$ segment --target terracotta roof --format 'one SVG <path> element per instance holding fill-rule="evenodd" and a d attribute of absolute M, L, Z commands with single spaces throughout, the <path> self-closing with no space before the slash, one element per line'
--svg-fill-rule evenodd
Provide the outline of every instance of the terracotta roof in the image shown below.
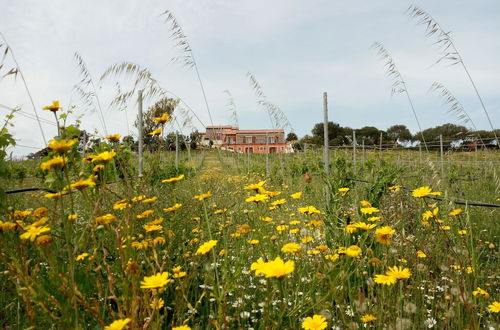
<path fill-rule="evenodd" d="M 282 129 L 251 129 L 247 130 L 238 130 L 237 133 L 249 134 L 250 133 L 284 133 L 284 130 Z"/>

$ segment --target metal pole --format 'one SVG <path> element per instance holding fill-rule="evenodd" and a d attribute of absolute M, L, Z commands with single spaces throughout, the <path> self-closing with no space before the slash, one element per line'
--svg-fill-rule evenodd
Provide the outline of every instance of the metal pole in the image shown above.
<path fill-rule="evenodd" d="M 353 156 L 354 172 L 356 175 L 357 171 L 357 156 L 356 145 L 357 143 L 356 138 L 356 134 L 354 130 L 353 131 Z"/>
<path fill-rule="evenodd" d="M 324 120 L 324 150 L 323 157 L 326 175 L 329 175 L 329 152 L 328 148 L 329 148 L 328 119 L 328 115 L 327 92 L 323 92 Z"/>
<path fill-rule="evenodd" d="M 363 137 L 362 144 L 362 163 L 364 164 L 366 159 L 365 150 L 365 142 Z"/>
<path fill-rule="evenodd" d="M 178 167 L 179 149 L 179 136 L 178 131 L 176 131 L 175 136 L 175 162 L 176 170 Z"/>
<path fill-rule="evenodd" d="M 443 141 L 442 134 L 440 134 L 440 150 L 441 168 L 441 178 L 444 179 L 444 164 L 443 147 Z"/>
<path fill-rule="evenodd" d="M 139 157 L 138 172 L 139 176 L 142 176 L 143 172 L 143 91 L 139 89 L 138 94 L 138 154 L 139 152 L 138 159 Z"/>

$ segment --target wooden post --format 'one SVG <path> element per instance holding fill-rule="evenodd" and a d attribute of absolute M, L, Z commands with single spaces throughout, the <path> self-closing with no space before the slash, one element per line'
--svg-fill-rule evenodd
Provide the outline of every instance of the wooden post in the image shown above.
<path fill-rule="evenodd" d="M 353 156 L 354 174 L 358 173 L 357 172 L 357 156 L 356 145 L 357 143 L 356 138 L 356 134 L 354 129 L 353 132 Z"/>
<path fill-rule="evenodd" d="M 365 142 L 363 137 L 362 144 L 362 163 L 364 164 L 366 160 L 365 149 Z"/>
<path fill-rule="evenodd" d="M 324 147 L 323 156 L 325 171 L 326 175 L 329 175 L 329 147 L 328 116 L 327 94 L 325 91 L 323 94 L 323 98 L 324 130 Z"/>
<path fill-rule="evenodd" d="M 269 147 L 268 134 L 266 131 L 266 137 L 265 135 L 266 141 L 266 173 L 266 178 L 270 177 L 269 176 Z"/>
<path fill-rule="evenodd" d="M 178 165 L 179 151 L 179 136 L 178 131 L 176 131 L 175 136 L 175 163 L 176 169 L 178 169 Z"/>
<path fill-rule="evenodd" d="M 142 176 L 143 172 L 143 91 L 139 89 L 138 94 L 138 154 L 139 152 L 138 159 L 139 162 L 138 167 L 138 172 L 139 176 Z"/>
<path fill-rule="evenodd" d="M 443 140 L 442 135 L 441 133 L 439 137 L 440 141 L 440 151 L 441 169 L 441 177 L 444 181 L 444 163 L 443 146 Z"/>

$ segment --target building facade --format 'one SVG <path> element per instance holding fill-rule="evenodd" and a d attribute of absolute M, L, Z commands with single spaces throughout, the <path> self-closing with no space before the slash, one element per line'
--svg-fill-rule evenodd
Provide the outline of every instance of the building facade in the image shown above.
<path fill-rule="evenodd" d="M 241 153 L 288 153 L 293 152 L 293 148 L 286 143 L 284 129 L 261 129 L 241 130 L 235 126 L 206 126 L 206 133 L 202 133 L 202 144 L 206 146 L 211 146 L 225 150 Z"/>

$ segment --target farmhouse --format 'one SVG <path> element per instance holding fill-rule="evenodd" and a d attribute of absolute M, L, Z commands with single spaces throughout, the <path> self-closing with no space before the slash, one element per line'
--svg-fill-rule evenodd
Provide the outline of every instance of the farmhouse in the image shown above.
<path fill-rule="evenodd" d="M 202 144 L 206 146 L 211 146 L 225 150 L 241 153 L 288 153 L 293 152 L 293 148 L 286 143 L 284 129 L 260 129 L 240 130 L 237 126 L 206 126 L 206 133 L 202 133 Z"/>

